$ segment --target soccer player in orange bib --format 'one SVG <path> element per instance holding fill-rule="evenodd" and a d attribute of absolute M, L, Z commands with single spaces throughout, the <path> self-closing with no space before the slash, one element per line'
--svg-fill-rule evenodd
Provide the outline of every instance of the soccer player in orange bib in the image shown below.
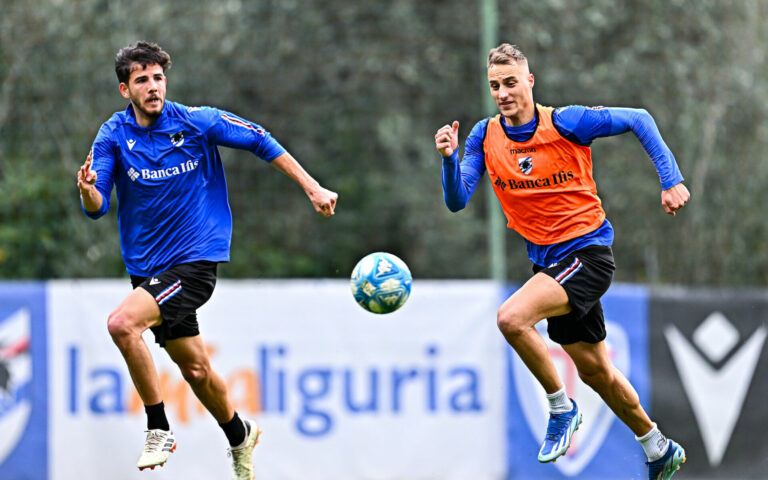
<path fill-rule="evenodd" d="M 501 114 L 477 122 L 466 141 L 464 158 L 458 160 L 458 121 L 440 128 L 435 135 L 436 148 L 443 158 L 442 177 L 445 203 L 452 212 L 464 209 L 486 170 L 509 223 L 525 240 L 534 275 L 501 306 L 496 319 L 501 332 L 545 390 L 551 412 L 546 436 L 538 455 L 539 462 L 552 462 L 567 451 L 573 434 L 582 420 L 577 404 L 568 397 L 543 340 L 534 326 L 546 317 L 549 337 L 560 344 L 572 359 L 582 380 L 599 394 L 616 415 L 632 430 L 648 457 L 649 480 L 668 480 L 685 460 L 685 451 L 675 442 L 666 438 L 646 414 L 632 385 L 611 363 L 605 344 L 605 324 L 600 299 L 610 285 L 615 268 L 612 253 L 613 229 L 602 207 L 593 178 L 590 143 L 596 138 L 621 134 L 632 130 L 657 168 L 661 184 L 661 203 L 666 213 L 674 216 L 690 196 L 671 151 L 662 139 L 652 117 L 643 109 L 571 106 L 555 108 L 535 104 L 533 97 L 534 78 L 523 53 L 515 46 L 506 43 L 490 50 L 487 64 L 488 86 Z"/>

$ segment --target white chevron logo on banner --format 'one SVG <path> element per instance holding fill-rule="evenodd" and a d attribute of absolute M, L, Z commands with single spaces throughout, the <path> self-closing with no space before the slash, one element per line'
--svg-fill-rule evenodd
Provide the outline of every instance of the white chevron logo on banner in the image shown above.
<path fill-rule="evenodd" d="M 694 348 L 675 326 L 670 325 L 666 327 L 664 332 L 684 388 L 697 420 L 710 465 L 714 467 L 720 465 L 734 428 L 738 419 L 761 352 L 768 333 L 765 326 L 761 326 L 741 348 L 717 371 Z M 713 312 L 694 332 L 694 343 L 713 361 L 720 361 L 738 343 L 738 332 L 721 312 Z"/>

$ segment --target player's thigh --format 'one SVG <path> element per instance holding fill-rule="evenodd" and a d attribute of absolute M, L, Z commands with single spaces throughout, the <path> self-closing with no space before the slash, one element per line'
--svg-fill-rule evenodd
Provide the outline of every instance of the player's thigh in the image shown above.
<path fill-rule="evenodd" d="M 153 296 L 141 287 L 135 289 L 127 296 L 123 300 L 113 312 L 109 319 L 110 323 L 119 323 L 122 327 L 127 328 L 135 329 L 143 331 L 154 326 L 160 325 L 161 321 L 161 317 L 160 310 Z"/>
<path fill-rule="evenodd" d="M 568 296 L 564 288 L 554 278 L 542 273 L 537 273 L 532 277 L 519 289 L 503 303 L 499 310 L 499 321 L 506 321 L 521 322 L 532 325 L 545 318 L 567 314 L 571 311 Z"/>

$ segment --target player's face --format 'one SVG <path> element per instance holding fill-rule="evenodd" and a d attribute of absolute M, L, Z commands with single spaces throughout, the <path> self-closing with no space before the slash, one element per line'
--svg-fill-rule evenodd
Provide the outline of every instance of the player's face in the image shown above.
<path fill-rule="evenodd" d="M 529 72 L 527 64 L 518 62 L 511 64 L 495 64 L 488 68 L 488 81 L 491 94 L 502 115 L 513 125 L 521 125 L 532 120 L 534 115 L 534 104 L 532 90 L 534 82 L 533 75 Z"/>
<path fill-rule="evenodd" d="M 165 98 L 167 80 L 161 66 L 154 64 L 143 66 L 139 64 L 134 64 L 127 84 L 121 82 L 120 87 L 121 94 L 131 101 L 139 125 L 146 126 L 152 125 L 163 110 Z"/>

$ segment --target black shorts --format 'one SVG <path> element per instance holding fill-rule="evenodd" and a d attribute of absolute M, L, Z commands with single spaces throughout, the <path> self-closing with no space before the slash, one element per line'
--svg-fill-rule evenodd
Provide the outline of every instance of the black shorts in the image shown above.
<path fill-rule="evenodd" d="M 150 293 L 156 300 L 160 309 L 162 320 L 161 326 L 151 327 L 157 343 L 163 348 L 168 340 L 199 335 L 199 331 L 196 310 L 205 303 L 211 297 L 216 283 L 217 263 L 208 261 L 195 261 L 174 266 L 151 277 L 144 277 L 131 275 L 131 282 L 134 288 L 141 287 Z"/>
<path fill-rule="evenodd" d="M 562 260 L 548 267 L 533 265 L 534 273 L 543 272 L 558 281 L 566 291 L 572 311 L 565 315 L 548 318 L 548 332 L 550 339 L 560 344 L 569 344 L 581 341 L 592 343 L 597 343 L 605 339 L 606 335 L 604 317 L 600 299 L 610 286 L 615 268 L 611 246 L 601 246 L 595 245 L 576 250 Z"/>

